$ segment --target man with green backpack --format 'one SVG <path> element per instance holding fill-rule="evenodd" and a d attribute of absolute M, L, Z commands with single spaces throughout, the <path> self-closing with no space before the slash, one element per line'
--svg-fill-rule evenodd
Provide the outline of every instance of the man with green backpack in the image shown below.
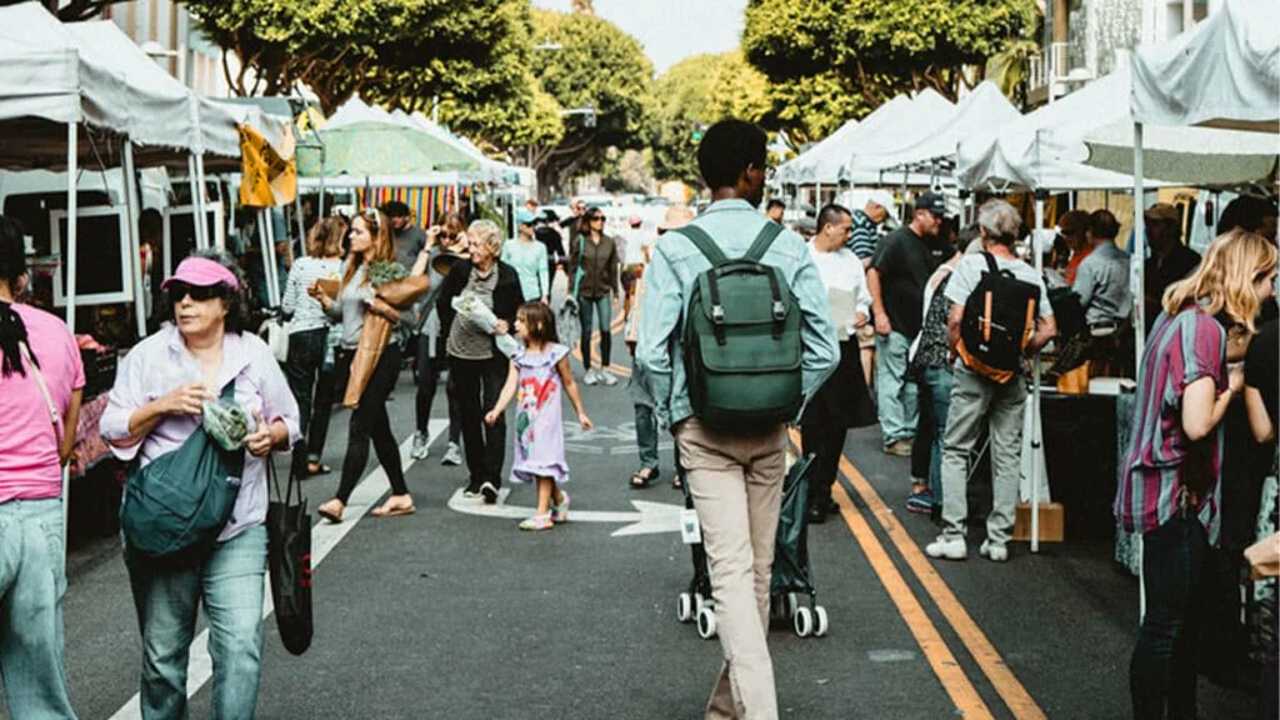
<path fill-rule="evenodd" d="M 773 670 L 766 641 L 771 570 L 785 468 L 786 428 L 835 367 L 839 354 L 825 289 L 802 238 L 766 218 L 757 209 L 764 191 L 767 135 L 758 126 L 738 120 L 723 120 L 709 128 L 698 147 L 698 164 L 714 200 L 704 213 L 682 229 L 666 233 L 657 243 L 647 271 L 636 362 L 647 373 L 659 423 L 673 429 L 687 476 L 708 558 L 724 664 L 706 708 L 707 718 L 778 718 Z"/>

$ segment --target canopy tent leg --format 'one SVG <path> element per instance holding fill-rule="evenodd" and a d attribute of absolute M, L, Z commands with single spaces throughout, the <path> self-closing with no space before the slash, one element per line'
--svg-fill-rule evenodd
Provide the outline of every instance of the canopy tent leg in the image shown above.
<path fill-rule="evenodd" d="M 220 250 L 225 250 L 225 241 L 219 243 L 216 231 L 212 239 L 208 235 L 208 214 L 206 204 L 206 178 L 203 154 L 198 152 L 195 156 L 195 161 L 200 213 L 202 231 L 204 232 L 206 247 L 216 246 Z"/>
<path fill-rule="evenodd" d="M 78 122 L 68 122 L 67 127 L 67 241 L 65 250 L 66 280 L 65 295 L 67 324 L 70 332 L 75 335 L 76 293 L 76 275 L 78 208 L 77 182 L 78 168 Z M 68 466 L 63 466 L 61 474 L 62 486 L 62 543 L 63 553 L 60 559 L 65 570 L 69 509 L 70 473 Z"/>
<path fill-rule="evenodd" d="M 191 196 L 191 203 L 193 218 L 193 228 L 197 250 L 203 250 L 209 245 L 205 236 L 205 222 L 201 212 L 202 206 L 200 198 L 201 194 L 196 170 L 195 153 L 190 153 L 187 160 L 189 185 Z"/>
<path fill-rule="evenodd" d="M 1030 513 L 1031 535 L 1030 548 L 1033 553 L 1039 553 L 1039 499 L 1041 438 L 1040 419 L 1041 384 L 1041 350 L 1037 349 L 1033 362 L 1031 464 L 1031 496 Z M 1038 189 L 1035 194 L 1035 229 L 1032 236 L 1032 248 L 1037 276 L 1043 277 L 1043 253 L 1036 240 L 1038 232 L 1044 225 L 1044 208 L 1047 191 Z"/>
<path fill-rule="evenodd" d="M 300 255 L 306 257 L 306 230 L 303 216 L 300 192 L 295 192 L 294 205 L 294 213 L 298 229 L 299 247 L 301 251 Z"/>
<path fill-rule="evenodd" d="M 138 193 L 134 164 L 132 139 L 126 138 L 122 142 L 122 159 L 121 168 L 128 221 L 128 245 L 131 261 L 131 280 L 134 291 L 134 305 L 138 337 L 139 341 L 146 337 L 146 328 L 145 293 L 142 280 L 143 274 L 138 227 L 140 212 L 140 197 Z M 154 263 L 155 257 L 153 253 L 152 258 Z"/>
<path fill-rule="evenodd" d="M 280 293 L 278 283 L 277 265 L 273 221 L 270 208 L 259 209 L 260 236 L 263 244 L 262 250 L 264 267 L 264 275 L 267 285 L 269 307 L 277 307 L 280 302 Z"/>
<path fill-rule="evenodd" d="M 1145 340 L 1145 286 L 1144 267 L 1146 250 L 1144 211 L 1144 189 L 1143 124 L 1135 121 L 1133 128 L 1134 133 L 1133 140 L 1134 151 L 1133 166 L 1134 187 L 1133 208 L 1134 215 L 1133 242 L 1130 259 L 1131 284 L 1134 300 L 1134 311 L 1133 324 L 1135 336 L 1135 376 L 1141 386 L 1142 372 L 1142 362 Z"/>

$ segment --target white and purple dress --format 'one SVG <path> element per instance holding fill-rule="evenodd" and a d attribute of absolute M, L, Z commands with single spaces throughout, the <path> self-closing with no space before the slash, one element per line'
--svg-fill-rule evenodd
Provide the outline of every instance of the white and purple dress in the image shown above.
<path fill-rule="evenodd" d="M 556 367 L 559 361 L 568 354 L 569 348 L 560 344 L 547 344 L 541 352 L 531 353 L 523 348 L 511 358 L 518 371 L 518 387 L 516 397 L 514 460 L 511 473 L 512 482 L 533 482 L 536 477 L 550 477 L 560 486 L 569 480 L 569 470 L 565 458 L 562 421 L 562 382 Z"/>

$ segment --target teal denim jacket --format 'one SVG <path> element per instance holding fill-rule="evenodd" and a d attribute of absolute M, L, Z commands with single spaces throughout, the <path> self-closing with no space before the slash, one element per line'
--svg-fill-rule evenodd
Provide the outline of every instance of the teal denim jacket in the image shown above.
<path fill-rule="evenodd" d="M 645 290 L 635 359 L 648 378 L 650 392 L 655 401 L 657 418 L 663 427 L 670 427 L 693 415 L 689 398 L 682 350 L 682 325 L 692 287 L 700 274 L 710 268 L 710 263 L 688 239 L 677 233 L 665 233 L 655 245 L 652 260 L 645 272 Z M 803 386 L 806 404 L 839 363 L 839 348 L 830 315 L 827 293 L 802 237 L 788 229 L 780 234 L 763 258 L 764 263 L 782 269 L 801 310 L 802 366 Z M 743 199 L 716 201 L 692 222 L 713 237 L 729 258 L 743 257 L 768 219 Z"/>

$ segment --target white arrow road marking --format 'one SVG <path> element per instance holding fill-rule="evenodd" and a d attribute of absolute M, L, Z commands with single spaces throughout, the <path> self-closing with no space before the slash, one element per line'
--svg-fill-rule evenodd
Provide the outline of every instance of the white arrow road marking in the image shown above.
<path fill-rule="evenodd" d="M 320 563 L 354 527 L 390 488 L 385 470 L 379 466 L 358 485 L 344 511 L 344 522 L 335 525 L 322 520 L 312 527 L 312 572 Z M 208 629 L 197 635 L 190 648 L 187 682 L 187 696 L 192 698 L 212 676 L 212 661 L 208 651 Z M 136 693 L 110 720 L 141 720 L 140 697 Z M 449 427 L 446 419 L 430 419 L 428 429 L 430 445 Z M 274 609 L 269 576 L 264 579 L 264 598 L 263 621 L 272 614 Z M 407 454 L 412 444 L 412 434 L 400 446 L 403 470 L 405 474 L 416 461 Z M 312 497 L 308 503 L 308 509 L 313 509 L 318 503 Z"/>
<path fill-rule="evenodd" d="M 674 532 L 680 532 L 680 515 L 684 508 L 677 505 L 638 500 L 632 500 L 635 511 L 586 511 L 570 510 L 569 522 L 627 523 L 610 535 L 615 537 Z M 509 490 L 504 488 L 497 504 L 487 506 L 482 500 L 463 497 L 463 489 L 457 489 L 448 502 L 448 507 L 457 512 L 471 515 L 511 519 L 524 519 L 534 514 L 535 508 L 506 505 L 504 501 Z"/>

